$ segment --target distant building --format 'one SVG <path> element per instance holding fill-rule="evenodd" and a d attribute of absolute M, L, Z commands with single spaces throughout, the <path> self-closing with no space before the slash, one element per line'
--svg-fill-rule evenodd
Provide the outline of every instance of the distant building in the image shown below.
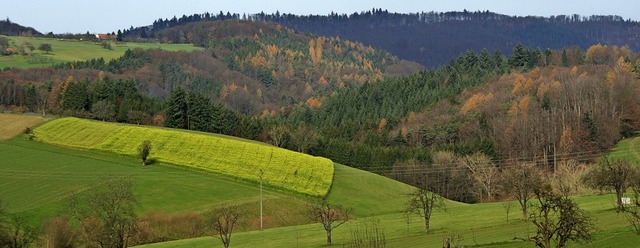
<path fill-rule="evenodd" d="M 106 40 L 107 41 L 112 41 L 117 39 L 117 37 L 116 35 L 108 34 L 96 34 L 96 38 L 102 41 Z"/>

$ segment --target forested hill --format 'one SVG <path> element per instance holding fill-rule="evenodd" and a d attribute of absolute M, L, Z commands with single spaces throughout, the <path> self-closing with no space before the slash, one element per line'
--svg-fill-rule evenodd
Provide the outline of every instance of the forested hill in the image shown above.
<path fill-rule="evenodd" d="M 632 50 L 639 51 L 640 23 L 627 21 L 617 16 L 601 16 L 581 17 L 577 15 L 568 16 L 536 17 L 514 17 L 488 12 L 463 12 L 398 14 L 380 10 L 351 15 L 307 16 L 281 15 L 265 15 L 264 20 L 277 22 L 302 32 L 311 32 L 327 36 L 336 36 L 369 44 L 377 48 L 384 49 L 404 59 L 415 61 L 429 67 L 439 66 L 448 63 L 450 59 L 470 50 L 477 52 L 484 48 L 491 50 L 500 49 L 508 55 L 515 45 L 521 43 L 529 47 L 544 49 L 548 48 L 555 49 L 576 45 L 584 49 L 596 43 L 621 46 L 628 45 Z"/>
<path fill-rule="evenodd" d="M 421 66 L 400 60 L 389 53 L 357 43 L 330 37 L 309 37 L 274 23 L 231 20 L 217 20 L 187 23 L 153 32 L 153 38 L 169 42 L 184 40 L 207 49 L 190 52 L 174 52 L 158 50 L 129 50 L 119 59 L 107 61 L 101 58 L 55 65 L 51 68 L 21 70 L 15 68 L 0 72 L 0 105 L 22 105 L 31 100 L 35 107 L 34 99 L 27 100 L 24 85 L 45 86 L 56 100 L 50 102 L 57 107 L 62 101 L 58 97 L 59 90 L 80 82 L 84 101 L 80 104 L 61 108 L 82 113 L 91 110 L 93 103 L 87 99 L 97 102 L 100 98 L 91 99 L 99 84 L 105 83 L 107 88 L 114 87 L 122 81 L 129 81 L 144 95 L 160 99 L 167 99 L 173 89 L 180 88 L 204 96 L 208 100 L 249 116 L 263 115 L 267 116 L 294 110 L 300 106 L 319 107 L 326 98 L 350 87 L 355 87 L 368 81 L 379 81 L 388 73 L 416 72 Z M 152 108 L 134 110 L 147 112 L 150 116 L 157 114 Z M 126 121 L 127 113 L 123 110 L 118 121 Z"/>
<path fill-rule="evenodd" d="M 19 35 L 34 35 L 38 36 L 42 34 L 35 29 L 30 27 L 25 27 L 18 24 L 11 22 L 8 18 L 5 20 L 0 20 L 0 35 L 10 35 L 14 36 Z"/>
<path fill-rule="evenodd" d="M 393 13 L 380 9 L 348 15 L 340 14 L 300 16 L 289 14 L 266 14 L 262 13 L 250 15 L 222 14 L 212 15 L 208 13 L 169 19 L 159 19 L 150 26 L 125 30 L 126 35 L 137 37 L 152 37 L 154 32 L 185 23 L 207 20 L 242 19 L 275 22 L 303 33 L 312 33 L 323 36 L 340 38 L 358 42 L 388 51 L 402 59 L 418 62 L 427 67 L 435 67 L 447 64 L 450 60 L 470 50 L 477 52 L 484 48 L 490 51 L 499 49 L 508 56 L 515 45 L 522 44 L 528 47 L 546 49 L 560 49 L 576 45 L 585 49 L 597 43 L 620 46 L 628 45 L 634 51 L 640 51 L 640 23 L 623 19 L 618 16 L 596 16 L 584 17 L 577 15 L 563 15 L 547 17 L 520 17 L 503 15 L 487 11 L 469 12 L 425 12 L 405 14 Z M 181 42 L 187 42 L 186 38 Z"/>

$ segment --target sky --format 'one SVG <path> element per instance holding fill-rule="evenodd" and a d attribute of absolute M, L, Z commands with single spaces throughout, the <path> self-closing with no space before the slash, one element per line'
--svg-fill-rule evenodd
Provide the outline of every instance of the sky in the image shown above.
<path fill-rule="evenodd" d="M 397 0 L 390 1 L 374 0 L 268 0 L 237 0 L 233 1 L 199 0 L 110 0 L 106 1 L 84 0 L 3 0 L 3 8 L 0 8 L 0 19 L 9 18 L 12 22 L 32 27 L 41 32 L 68 33 L 96 33 L 113 32 L 119 29 L 150 25 L 154 20 L 206 12 L 215 13 L 224 12 L 253 14 L 263 11 L 267 13 L 291 13 L 300 15 L 317 14 L 325 15 L 334 12 L 340 14 L 348 14 L 380 8 L 393 12 L 401 13 L 461 11 L 465 9 L 469 11 L 486 10 L 506 15 L 533 16 L 569 15 L 578 14 L 582 16 L 599 15 L 618 15 L 626 19 L 640 21 L 640 1 L 636 0 L 512 0 Z"/>

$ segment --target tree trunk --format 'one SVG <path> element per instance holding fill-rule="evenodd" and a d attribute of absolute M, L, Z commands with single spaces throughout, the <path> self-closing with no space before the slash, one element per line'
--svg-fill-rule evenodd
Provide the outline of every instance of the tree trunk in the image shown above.
<path fill-rule="evenodd" d="M 617 211 L 619 212 L 624 210 L 624 205 L 622 203 L 622 198 L 624 195 L 624 193 L 622 189 L 620 188 L 616 188 L 615 191 L 616 191 L 617 203 Z"/>
<path fill-rule="evenodd" d="M 425 216 L 424 221 L 425 219 L 425 232 L 428 234 L 430 230 L 430 218 Z"/>
<path fill-rule="evenodd" d="M 326 231 L 327 235 L 327 244 L 331 244 L 332 242 L 331 234 L 331 230 L 328 230 Z"/>

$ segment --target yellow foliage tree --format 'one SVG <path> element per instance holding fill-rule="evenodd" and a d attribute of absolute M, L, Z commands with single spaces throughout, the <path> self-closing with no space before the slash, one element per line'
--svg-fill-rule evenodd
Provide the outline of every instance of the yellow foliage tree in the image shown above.
<path fill-rule="evenodd" d="M 460 113 L 464 114 L 475 109 L 489 101 L 493 99 L 494 95 L 491 93 L 486 94 L 486 95 L 482 93 L 479 93 L 475 94 L 467 100 L 460 110 Z"/>
<path fill-rule="evenodd" d="M 586 55 L 587 61 L 593 64 L 599 65 L 602 64 L 608 64 L 612 54 L 609 51 L 609 49 L 607 45 L 605 45 L 597 44 L 592 46 L 587 50 Z"/>
<path fill-rule="evenodd" d="M 267 62 L 265 58 L 259 53 L 258 52 L 255 56 L 251 57 L 250 61 L 253 67 L 262 67 L 266 66 Z"/>
<path fill-rule="evenodd" d="M 326 80 L 324 76 L 321 76 L 318 82 L 320 85 L 326 86 L 328 85 L 328 81 Z"/>
<path fill-rule="evenodd" d="M 229 88 L 225 85 L 223 85 L 222 89 L 220 91 L 220 97 L 223 101 L 224 100 L 228 97 L 229 93 Z"/>
<path fill-rule="evenodd" d="M 229 89 L 231 92 L 235 92 L 238 88 L 237 84 L 234 82 L 232 82 L 230 86 L 229 84 Z"/>
<path fill-rule="evenodd" d="M 413 124 L 415 122 L 416 118 L 416 116 L 415 112 L 411 111 L 408 116 L 407 119 L 408 124 Z"/>
<path fill-rule="evenodd" d="M 305 86 L 305 93 L 312 93 L 313 91 L 313 87 L 308 83 L 306 83 Z"/>
<path fill-rule="evenodd" d="M 401 129 L 401 136 L 406 139 L 409 133 L 408 129 L 406 129 L 408 128 L 403 126 Z"/>
<path fill-rule="evenodd" d="M 616 65 L 616 69 L 623 71 L 627 73 L 632 73 L 633 71 L 633 66 L 629 63 L 625 61 L 624 57 L 620 57 L 617 61 Z"/>
<path fill-rule="evenodd" d="M 321 107 L 322 105 L 322 100 L 316 97 L 310 97 L 306 102 L 306 103 L 310 108 L 317 109 Z"/>
<path fill-rule="evenodd" d="M 386 118 L 382 118 L 379 123 L 378 128 L 378 132 L 382 132 L 385 128 L 387 126 L 388 122 Z"/>

